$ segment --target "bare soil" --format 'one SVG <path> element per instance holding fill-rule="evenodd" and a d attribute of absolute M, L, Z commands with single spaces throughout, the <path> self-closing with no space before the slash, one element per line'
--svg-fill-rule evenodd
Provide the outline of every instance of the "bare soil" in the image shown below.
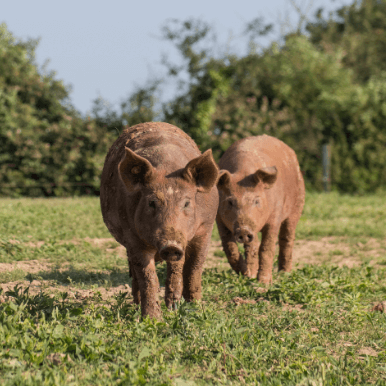
<path fill-rule="evenodd" d="M 0 273 L 7 272 L 9 272 L 17 269 L 25 271 L 27 273 L 36 274 L 42 271 L 46 271 L 50 269 L 51 269 L 52 264 L 44 260 L 30 260 L 28 261 L 18 261 L 11 263 L 0 263 Z"/>
<path fill-rule="evenodd" d="M 350 244 L 339 238 L 333 237 L 326 237 L 319 240 L 297 240 L 294 247 L 293 258 L 293 265 L 295 269 L 306 264 L 329 264 L 352 267 L 361 263 L 364 258 L 371 259 L 370 264 L 377 264 L 377 258 L 386 258 L 386 241 L 370 239 L 365 243 Z M 6 291 L 13 289 L 15 285 L 30 287 L 30 294 L 35 294 L 43 290 L 48 293 L 56 294 L 62 292 L 67 292 L 69 296 L 81 300 L 86 300 L 97 296 L 104 301 L 121 292 L 127 292 L 131 298 L 131 290 L 128 284 L 108 288 L 100 287 L 93 289 L 82 289 L 72 286 L 53 285 L 48 281 L 34 280 L 30 283 L 27 279 L 0 284 L 0 288 L 4 290 L 0 301 L 4 301 Z M 31 260 L 29 261 L 19 261 L 12 263 L 0 263 L 0 273 L 22 270 L 27 274 L 37 274 L 47 271 L 51 271 L 55 266 L 46 260 Z M 220 241 L 212 241 L 204 268 L 216 268 L 220 270 L 229 269 L 229 265 L 226 258 L 214 255 L 222 250 Z M 116 253 L 124 259 L 127 259 L 125 248 L 121 246 L 112 238 L 86 238 L 85 241 L 104 250 L 108 253 Z M 29 241 L 26 246 L 39 248 L 44 242 L 33 243 Z M 65 243 L 79 244 L 80 240 L 72 240 Z M 234 298 L 235 303 L 239 304 L 244 302 Z M 164 294 L 164 288 L 160 288 L 160 296 Z M 8 240 L 12 243 L 20 243 L 15 240 Z M 59 271 L 66 268 L 62 267 Z"/>
<path fill-rule="evenodd" d="M 327 264 L 352 267 L 361 264 L 364 258 L 371 259 L 370 263 L 376 264 L 377 258 L 382 257 L 386 258 L 386 243 L 376 239 L 368 239 L 367 243 L 362 243 L 350 244 L 345 242 L 343 238 L 331 237 L 325 237 L 318 240 L 296 240 L 293 251 L 293 268 L 301 267 L 307 264 Z M 226 257 L 219 257 L 214 255 L 215 251 L 222 250 L 221 241 L 213 241 L 209 250 L 206 261 L 205 268 L 212 268 L 216 267 L 220 269 L 229 269 Z M 275 252 L 278 253 L 278 245 Z"/>

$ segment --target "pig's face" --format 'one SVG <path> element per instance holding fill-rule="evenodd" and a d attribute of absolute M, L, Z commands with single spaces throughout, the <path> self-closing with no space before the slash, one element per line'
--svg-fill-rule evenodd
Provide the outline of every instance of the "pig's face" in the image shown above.
<path fill-rule="evenodd" d="M 162 177 L 160 176 L 156 182 L 149 184 L 142 189 L 135 215 L 135 224 L 137 233 L 140 238 L 157 249 L 161 257 L 165 260 L 173 259 L 178 260 L 183 256 L 187 242 L 194 236 L 196 215 L 196 204 L 195 200 L 197 189 L 182 180 Z"/>
<path fill-rule="evenodd" d="M 221 170 L 218 185 L 220 197 L 219 214 L 222 221 L 225 225 L 234 235 L 237 242 L 245 244 L 251 243 L 256 236 L 256 233 L 261 231 L 271 213 L 267 203 L 266 191 L 272 187 L 276 180 L 277 176 L 277 171 L 276 167 L 265 167 L 250 175 L 232 174 L 225 170 Z"/>
<path fill-rule="evenodd" d="M 128 192 L 136 202 L 134 215 L 136 232 L 139 238 L 144 241 L 147 245 L 156 249 L 163 260 L 170 261 L 179 261 L 183 256 L 188 242 L 194 237 L 196 230 L 196 219 L 197 215 L 196 198 L 198 192 L 209 192 L 216 183 L 218 176 L 218 170 L 210 150 L 189 162 L 185 168 L 170 174 L 166 174 L 161 170 L 156 170 L 149 161 L 126 148 L 126 154 L 119 166 L 119 171 L 121 179 L 125 185 Z"/>

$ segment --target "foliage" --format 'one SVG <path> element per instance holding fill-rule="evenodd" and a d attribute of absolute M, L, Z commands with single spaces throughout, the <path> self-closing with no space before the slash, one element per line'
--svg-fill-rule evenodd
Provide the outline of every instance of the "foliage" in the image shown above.
<path fill-rule="evenodd" d="M 8 31 L 3 23 L 0 28 L 0 194 L 14 196 L 22 195 L 39 196 L 94 193 L 99 191 L 99 176 L 106 152 L 112 140 L 94 121 L 82 119 L 68 103 L 68 90 L 60 81 L 56 80 L 53 73 L 47 74 L 41 73 L 34 62 L 34 52 L 37 42 L 30 40 L 26 42 L 17 41 Z"/>
<path fill-rule="evenodd" d="M 103 127 L 106 132 L 114 134 L 120 134 L 121 130 L 142 122 L 148 122 L 156 120 L 157 116 L 156 107 L 155 108 L 156 101 L 155 92 L 156 94 L 159 82 L 155 81 L 147 86 L 139 87 L 125 100 L 120 103 L 120 112 L 118 112 L 106 101 L 101 97 L 94 99 L 92 111 L 92 117 L 98 127 Z"/>
<path fill-rule="evenodd" d="M 385 146 L 386 142 L 386 133 L 384 129 L 385 113 L 385 89 L 386 69 L 385 64 L 386 40 L 385 36 L 386 26 L 386 1 L 364 0 L 339 8 L 335 13 L 335 17 L 331 17 L 327 20 L 322 18 L 322 9 L 317 12 L 315 21 L 307 25 L 310 41 L 321 50 L 326 53 L 331 53 L 337 50 L 341 53 L 341 63 L 345 69 L 349 69 L 352 76 L 352 90 L 347 92 L 345 98 L 341 99 L 331 96 L 323 101 L 331 101 L 329 112 L 325 115 L 331 132 L 329 138 L 333 138 L 334 148 L 333 160 L 334 168 L 334 179 L 339 190 L 355 192 L 372 191 L 386 184 L 386 170 L 385 166 L 386 158 Z"/>
<path fill-rule="evenodd" d="M 385 111 L 384 84 L 385 77 L 380 69 L 364 83 L 358 83 L 358 70 L 347 64 L 346 43 L 335 42 L 334 49 L 324 49 L 331 36 L 326 32 L 337 30 L 322 20 L 320 11 L 318 15 L 319 24 L 309 24 L 310 38 L 297 34 L 287 35 L 284 45 L 273 44 L 258 54 L 253 50 L 243 58 L 228 54 L 215 58 L 210 49 L 203 50 L 198 44 L 208 35 L 208 26 L 198 22 L 180 23 L 180 27 L 165 37 L 171 40 L 179 50 L 186 63 L 185 67 L 189 78 L 186 91 L 163 107 L 166 120 L 180 126 L 194 138 L 202 148 L 212 147 L 217 158 L 236 140 L 251 135 L 269 134 L 281 139 L 296 151 L 308 187 L 320 190 L 322 185 L 321 145 L 329 142 L 333 147 L 332 162 L 332 187 L 340 191 L 361 193 L 376 190 L 386 185 L 386 134 L 382 126 Z M 348 9 L 362 16 L 354 18 L 356 23 L 362 22 L 366 26 L 368 12 L 363 10 L 370 5 L 364 1 L 358 9 L 354 5 Z M 384 7 L 380 4 L 374 15 L 369 16 L 380 32 L 381 25 L 376 23 Z M 354 42 L 356 33 L 349 24 L 345 33 Z M 262 21 L 258 20 L 258 32 L 262 35 L 270 30 L 270 26 L 261 27 Z M 371 52 L 373 65 L 377 60 L 375 55 L 383 47 L 379 41 L 376 49 Z M 347 14 L 347 8 L 336 11 L 341 16 Z M 343 23 L 351 23 L 351 18 L 346 18 Z"/>
<path fill-rule="evenodd" d="M 342 61 L 345 67 L 349 68 L 353 71 L 358 82 L 365 83 L 373 77 L 377 77 L 386 71 L 386 2 L 383 0 L 363 0 L 359 1 L 355 1 L 350 5 L 344 6 L 336 10 L 328 19 L 322 18 L 323 8 L 316 13 L 315 19 L 306 26 L 311 42 L 324 51 L 328 52 L 332 52 L 338 48 L 343 51 Z"/>

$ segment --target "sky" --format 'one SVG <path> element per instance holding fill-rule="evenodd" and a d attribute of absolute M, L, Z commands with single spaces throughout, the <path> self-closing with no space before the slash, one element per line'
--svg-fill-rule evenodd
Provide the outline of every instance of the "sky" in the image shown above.
<path fill-rule="evenodd" d="M 279 38 L 280 34 L 296 27 L 298 16 L 290 0 L 240 0 L 227 2 L 215 0 L 197 0 L 193 1 L 169 0 L 160 1 L 100 0 L 67 0 L 63 2 L 48 0 L 2 0 L 0 10 L 0 23 L 4 22 L 15 37 L 25 39 L 29 38 L 40 39 L 36 52 L 36 61 L 41 67 L 48 59 L 47 70 L 55 70 L 57 79 L 63 80 L 64 84 L 71 87 L 70 99 L 74 107 L 85 116 L 91 111 L 93 101 L 100 96 L 115 108 L 139 86 L 144 85 L 147 81 L 164 73 L 164 68 L 161 64 L 161 56 L 166 53 L 172 62 L 179 62 L 178 53 L 169 42 L 160 39 L 162 27 L 168 19 L 186 20 L 193 17 L 208 22 L 216 32 L 219 43 L 240 54 L 247 53 L 247 40 L 242 33 L 247 23 L 258 17 L 263 17 L 266 23 L 273 23 L 275 27 L 274 33 L 261 40 L 262 46 L 267 46 L 271 40 Z M 353 0 L 291 0 L 311 18 L 317 9 L 322 7 L 328 12 L 353 2 Z M 166 98 L 172 96 L 175 90 L 169 90 Z"/>

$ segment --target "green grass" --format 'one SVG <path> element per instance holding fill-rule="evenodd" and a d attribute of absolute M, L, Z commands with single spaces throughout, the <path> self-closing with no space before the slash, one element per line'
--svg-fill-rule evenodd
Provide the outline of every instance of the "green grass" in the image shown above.
<path fill-rule="evenodd" d="M 325 194 L 307 193 L 305 207 L 297 229 L 297 237 L 301 239 L 311 238 L 316 239 L 321 237 L 334 236 L 339 236 L 361 240 L 366 240 L 367 237 L 380 238 L 386 239 L 386 200 L 383 194 L 367 196 L 356 196 L 340 195 L 336 193 Z"/>
<path fill-rule="evenodd" d="M 27 273 L 24 271 L 20 269 L 15 269 L 11 271 L 1 272 L 0 273 L 0 283 L 6 283 L 24 279 L 27 277 Z"/>
<path fill-rule="evenodd" d="M 0 237 L 5 239 L 12 238 L 23 241 L 37 241 L 41 240 L 47 242 L 70 240 L 76 238 L 94 237 L 97 238 L 112 237 L 103 223 L 98 198 L 70 198 L 40 199 L 42 198 L 30 199 L 25 198 L 17 199 L 6 199 L 2 198 L 0 201 Z"/>
<path fill-rule="evenodd" d="M 100 290 L 130 284 L 126 260 L 116 252 L 106 253 L 104 248 L 116 248 L 116 242 L 108 242 L 101 249 L 83 238 L 111 238 L 101 219 L 98 199 L 75 199 L 33 200 L 26 199 L 0 200 L 0 263 L 34 260 L 50 266 L 32 275 L 19 268 L 0 273 L 0 283 L 22 280 L 27 284 L 37 280 L 43 284 L 41 293 L 35 293 L 15 287 L 2 294 L 0 306 L 0 385 L 226 385 L 386 385 L 386 314 L 371 310 L 374 303 L 386 300 L 386 266 L 381 264 L 376 267 L 365 263 L 353 268 L 324 265 L 305 266 L 288 274 L 274 274 L 273 284 L 267 289 L 254 280 L 235 275 L 231 270 L 206 269 L 203 275 L 203 300 L 196 303 L 181 302 L 175 311 L 168 311 L 162 302 L 163 317 L 162 321 L 140 320 L 140 312 L 125 291 L 103 300 Z M 379 196 L 357 197 L 309 194 L 304 213 L 298 229 L 298 239 L 315 239 L 328 236 L 344 236 L 349 240 L 366 240 L 369 236 L 384 241 L 385 235 L 386 200 Z M 165 284 L 166 270 L 164 264 L 157 267 L 161 285 Z M 71 296 L 73 292 L 85 288 L 92 294 L 86 298 Z M 340 257 L 342 252 L 337 245 L 330 255 Z M 29 245 L 38 241 L 45 241 L 40 247 Z M 346 224 L 346 233 L 338 226 L 340 222 Z M 377 222 L 372 226 L 366 213 Z M 361 252 L 366 262 L 366 247 Z M 224 254 L 219 250 L 215 254 L 220 258 Z"/>
<path fill-rule="evenodd" d="M 95 301 L 90 304 L 74 301 L 62 300 L 63 296 L 52 299 L 43 294 L 32 297 L 17 290 L 10 294 L 10 301 L 2 305 L 0 334 L 3 345 L 0 368 L 4 384 L 52 384 L 60 385 L 117 384 L 179 384 L 177 380 L 189 380 L 199 384 L 264 384 L 268 385 L 319 384 L 386 384 L 386 342 L 384 338 L 386 315 L 369 311 L 372 302 L 386 296 L 386 273 L 364 266 L 354 269 L 340 269 L 324 267 L 306 267 L 275 279 L 275 284 L 264 294 L 257 292 L 258 284 L 229 272 L 217 273 L 214 269 L 204 273 L 204 301 L 193 305 L 182 302 L 177 311 L 171 312 L 163 309 L 164 317 L 161 322 L 146 320 L 140 323 L 138 309 L 120 295 L 101 305 L 96 290 Z M 236 305 L 235 297 L 256 303 Z"/>

